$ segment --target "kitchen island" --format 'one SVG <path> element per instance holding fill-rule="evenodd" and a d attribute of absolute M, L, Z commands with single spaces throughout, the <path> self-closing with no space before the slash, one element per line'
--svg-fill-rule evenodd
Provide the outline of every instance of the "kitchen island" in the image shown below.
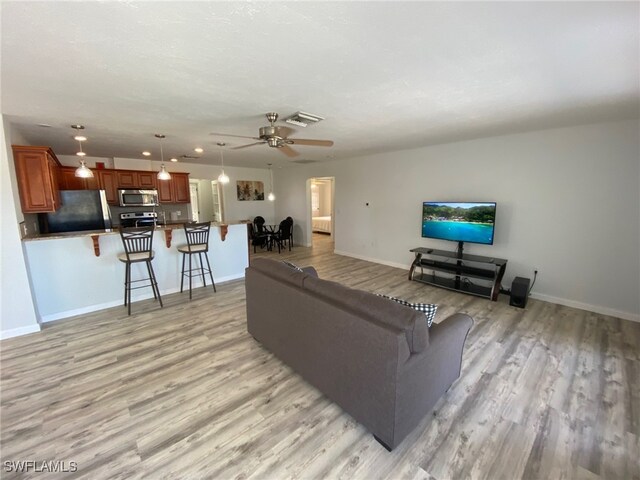
<path fill-rule="evenodd" d="M 40 322 L 47 322 L 124 304 L 124 264 L 117 259 L 117 254 L 124 251 L 118 229 L 105 230 L 47 234 L 30 236 L 23 239 L 26 261 L 37 311 Z M 247 231 L 246 222 L 230 222 L 224 224 L 212 223 L 209 241 L 209 257 L 216 284 L 242 278 L 249 261 Z M 155 253 L 153 264 L 161 294 L 180 292 L 182 257 L 176 247 L 187 243 L 181 223 L 155 227 L 153 248 Z M 152 297 L 151 288 L 132 291 L 132 302 Z M 133 265 L 132 274 L 134 279 L 144 276 L 146 269 L 143 265 Z M 202 285 L 201 277 L 194 277 L 194 288 Z M 187 292 L 184 301 L 189 301 Z"/>

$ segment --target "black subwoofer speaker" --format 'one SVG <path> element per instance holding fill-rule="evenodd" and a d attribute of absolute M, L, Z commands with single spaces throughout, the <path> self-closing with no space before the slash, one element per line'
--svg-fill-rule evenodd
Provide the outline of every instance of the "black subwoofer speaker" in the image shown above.
<path fill-rule="evenodd" d="M 527 301 L 530 282 L 530 278 L 519 277 L 515 277 L 511 286 L 510 303 L 511 306 L 515 306 L 521 308 L 525 308 Z"/>

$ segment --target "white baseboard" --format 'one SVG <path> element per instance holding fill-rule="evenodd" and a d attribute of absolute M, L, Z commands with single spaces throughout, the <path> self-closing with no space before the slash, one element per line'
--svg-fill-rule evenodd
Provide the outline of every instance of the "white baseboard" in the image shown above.
<path fill-rule="evenodd" d="M 611 308 L 598 306 L 552 296 L 532 292 L 531 297 L 536 299 L 583 310 L 636 322 L 640 322 L 640 314 L 636 314 L 617 310 Z M 407 270 L 407 273 L 411 265 L 405 265 L 364 256 L 338 250 L 334 250 L 334 254 L 346 256 L 362 260 L 398 268 Z"/>
<path fill-rule="evenodd" d="M 605 315 L 619 318 L 636 322 L 640 322 L 640 315 L 622 311 L 606 307 L 599 306 L 561 298 L 543 294 L 532 292 L 530 297 L 536 299 L 552 303 Z"/>
<path fill-rule="evenodd" d="M 388 266 L 397 268 L 404 269 L 408 272 L 411 264 L 402 264 L 373 258 L 342 251 L 334 250 L 334 254 L 350 257 L 358 259 Z"/>
<path fill-rule="evenodd" d="M 42 316 L 40 320 L 42 323 L 46 323 L 71 317 L 90 313 L 101 310 L 118 306 L 123 306 L 123 299 L 89 306 Z M 215 279 L 217 285 L 244 278 L 244 271 L 240 274 L 232 275 Z M 134 302 L 153 298 L 153 293 L 148 290 L 145 293 L 133 298 Z M 180 292 L 180 290 L 177 286 L 176 288 L 161 290 L 161 295 L 167 295 Z M 193 281 L 192 288 L 199 288 L 203 286 L 202 280 L 198 279 Z M 188 292 L 188 280 L 185 280 L 184 290 Z"/>
<path fill-rule="evenodd" d="M 32 325 L 1 331 L 0 332 L 0 340 L 24 335 L 32 333 L 39 332 L 41 329 L 39 324 Z"/>

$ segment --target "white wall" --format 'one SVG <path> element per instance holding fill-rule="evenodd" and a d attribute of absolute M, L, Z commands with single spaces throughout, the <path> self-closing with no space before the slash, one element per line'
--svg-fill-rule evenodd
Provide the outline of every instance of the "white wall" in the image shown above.
<path fill-rule="evenodd" d="M 466 252 L 509 259 L 504 285 L 508 287 L 515 276 L 533 277 L 534 268 L 540 271 L 533 292 L 538 298 L 640 321 L 640 167 L 639 124 L 638 120 L 589 125 L 489 138 L 276 170 L 276 217 L 292 215 L 299 229 L 294 232 L 297 242 L 308 244 L 306 219 L 309 209 L 305 183 L 309 177 L 335 176 L 335 252 L 408 268 L 414 256 L 408 250 L 420 246 L 454 249 L 454 243 L 420 238 L 421 202 L 429 200 L 494 201 L 498 203 L 494 246 L 466 244 Z"/>
<path fill-rule="evenodd" d="M 36 314 L 23 253 L 23 247 L 20 237 L 18 223 L 22 220 L 20 204 L 15 179 L 15 171 L 11 143 L 22 144 L 20 140 L 12 136 L 12 131 L 9 123 L 3 116 L 3 124 L 0 133 L 0 196 L 1 200 L 0 223 L 0 338 L 6 338 L 40 330 Z"/>
<path fill-rule="evenodd" d="M 331 198 L 331 182 L 319 184 L 320 205 L 320 209 L 319 216 L 330 216 L 332 211 Z"/>

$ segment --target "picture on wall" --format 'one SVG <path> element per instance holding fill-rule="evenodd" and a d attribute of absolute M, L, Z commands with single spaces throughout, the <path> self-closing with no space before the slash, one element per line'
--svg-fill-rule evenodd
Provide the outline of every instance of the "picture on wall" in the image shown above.
<path fill-rule="evenodd" d="M 240 201 L 264 201 L 264 185 L 262 181 L 247 181 L 241 180 L 236 182 L 237 184 L 237 199 Z"/>

